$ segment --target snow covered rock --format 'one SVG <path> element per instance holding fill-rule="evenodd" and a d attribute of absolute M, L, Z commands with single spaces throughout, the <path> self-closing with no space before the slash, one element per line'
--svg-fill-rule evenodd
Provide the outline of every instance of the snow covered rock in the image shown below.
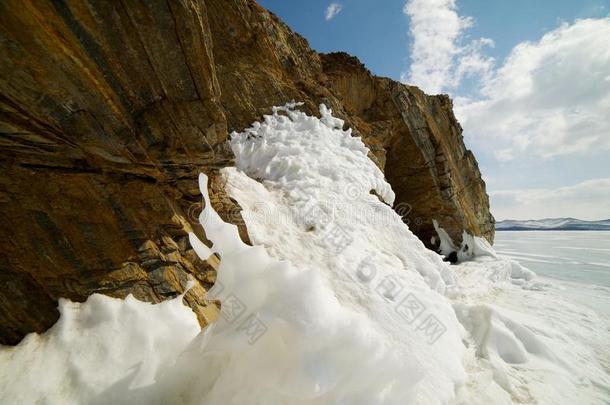
<path fill-rule="evenodd" d="M 190 243 L 203 261 L 215 252 L 221 258 L 216 283 L 206 298 L 221 300 L 220 318 L 195 337 L 193 333 L 194 317 L 179 299 L 153 306 L 128 298 L 126 303 L 96 295 L 84 304 L 63 303 L 61 321 L 43 336 L 31 336 L 14 349 L 4 349 L 0 373 L 9 377 L 11 369 L 26 360 L 31 366 L 3 381 L 11 383 L 0 387 L 0 397 L 11 403 L 34 402 L 46 398 L 56 402 L 93 402 L 93 398 L 112 399 L 113 403 L 162 402 L 180 397 L 180 403 L 366 404 L 447 403 L 464 380 L 461 331 L 451 304 L 442 294 L 455 282 L 447 266 L 411 232 L 392 208 L 368 192 L 373 189 L 389 203 L 394 197 L 379 168 L 367 157 L 367 147 L 350 134 L 324 105 L 319 108 L 323 118 L 311 117 L 289 105 L 278 108 L 261 122 L 231 137 L 238 168 L 224 169 L 229 193 L 241 203 L 253 247 L 240 239 L 236 225 L 224 222 L 211 205 L 206 175 L 200 175 L 200 188 L 204 198 L 200 220 L 205 236 L 212 244 L 210 249 L 191 232 Z M 176 312 L 176 320 L 160 329 L 157 325 L 167 317 L 163 309 Z M 46 359 L 53 364 L 53 376 L 42 377 Z M 34 389 L 27 388 L 35 377 L 45 380 Z M 267 216 L 255 215 L 263 203 Z M 291 214 L 282 223 L 276 222 L 281 214 Z M 103 357 L 109 355 L 114 361 L 105 364 Z M 143 348 L 130 349 L 139 340 Z M 158 355 L 150 350 L 161 345 Z"/>
<path fill-rule="evenodd" d="M 117 8 L 112 2 L 73 1 L 60 5 L 37 1 L 25 8 L 20 0 L 6 0 L 0 18 L 3 34 L 0 63 L 3 112 L 0 121 L 4 134 L 0 149 L 4 159 L 0 177 L 3 208 L 0 229 L 6 266 L 0 273 L 0 282 L 9 288 L 0 289 L 0 343 L 15 344 L 29 331 L 43 332 L 58 319 L 57 302 L 62 296 L 83 302 L 93 292 L 123 298 L 129 294 L 154 303 L 182 294 L 189 274 L 198 279 L 205 290 L 214 273 L 208 265 L 203 276 L 196 270 L 204 267 L 189 247 L 187 239 L 200 208 L 196 186 L 198 173 L 203 170 L 210 178 L 212 203 L 223 218 L 240 225 L 239 210 L 217 185 L 218 169 L 232 165 L 233 156 L 227 144 L 228 132 L 248 126 L 276 106 L 293 99 L 303 101 L 305 111 L 318 115 L 318 105 L 323 101 L 362 138 L 397 193 L 403 220 L 420 223 L 412 228 L 420 237 L 432 231 L 430 206 L 441 207 L 450 234 L 459 238 L 465 223 L 472 224 L 471 234 L 494 236 L 483 183 L 472 155 L 464 148 L 460 130 L 446 96 L 428 96 L 417 89 L 371 75 L 356 59 L 343 54 L 318 55 L 306 41 L 253 0 L 129 2 Z M 189 294 L 189 301 L 203 325 L 207 306 Z"/>
<path fill-rule="evenodd" d="M 391 207 L 369 192 L 373 190 L 387 203 L 395 196 L 377 166 L 367 157 L 368 149 L 324 106 L 320 106 L 321 119 L 296 110 L 296 102 L 278 108 L 248 129 L 230 136 L 238 167 L 222 169 L 228 193 L 241 204 L 252 246 L 242 242 L 237 225 L 225 222 L 212 205 L 207 175 L 198 176 L 203 209 L 199 217 L 200 227 L 189 234 L 189 242 L 200 260 L 219 259 L 217 281 L 205 298 L 222 302 L 219 319 L 200 330 L 194 314 L 183 302 L 184 295 L 153 306 L 129 296 L 123 300 L 93 294 L 84 304 L 61 300 L 59 323 L 42 335 L 30 334 L 16 347 L 0 347 L 0 402 L 15 404 L 43 403 L 56 404 L 281 404 L 323 405 L 346 404 L 475 404 L 602 403 L 610 380 L 595 354 L 604 347 L 605 326 L 587 310 L 566 302 L 545 284 L 530 290 L 527 273 L 510 262 L 487 254 L 451 267 L 423 245 Z M 572 324 L 588 326 L 574 332 Z M 197 287 L 192 278 L 186 288 Z M 194 233 L 204 234 L 205 242 Z"/>

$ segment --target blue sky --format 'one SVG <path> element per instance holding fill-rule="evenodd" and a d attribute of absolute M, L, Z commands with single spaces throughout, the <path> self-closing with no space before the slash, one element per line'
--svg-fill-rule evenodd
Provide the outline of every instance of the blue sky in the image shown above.
<path fill-rule="evenodd" d="M 304 36 L 315 50 L 321 52 L 344 51 L 356 56 L 376 75 L 389 77 L 398 80 L 402 71 L 408 67 L 409 37 L 409 21 L 403 13 L 404 0 L 347 0 L 336 2 L 342 5 L 341 12 L 330 21 L 325 21 L 325 10 L 332 1 L 320 0 L 294 1 L 285 0 L 257 0 L 260 4 L 276 14 L 294 30 Z M 596 0 L 463 0 L 456 3 L 461 14 L 475 17 L 476 22 L 470 33 L 473 37 L 492 37 L 497 44 L 491 53 L 498 58 L 504 58 L 517 43 L 538 38 L 545 32 L 557 27 L 561 21 L 572 21 L 576 18 L 602 17 L 610 13 L 610 1 Z"/>
<path fill-rule="evenodd" d="M 294 30 L 307 38 L 313 48 L 321 52 L 344 51 L 356 56 L 375 74 L 417 85 L 429 93 L 448 93 L 454 99 L 458 118 L 462 124 L 467 145 L 476 155 L 491 195 L 492 211 L 498 219 L 524 219 L 546 217 L 569 216 L 591 219 L 610 218 L 610 0 L 522 0 L 500 1 L 466 0 L 379 0 L 307 1 L 259 0 L 260 4 L 277 14 Z"/>

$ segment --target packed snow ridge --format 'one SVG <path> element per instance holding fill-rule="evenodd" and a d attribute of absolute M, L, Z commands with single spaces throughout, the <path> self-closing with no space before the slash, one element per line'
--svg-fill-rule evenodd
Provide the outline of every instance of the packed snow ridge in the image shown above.
<path fill-rule="evenodd" d="M 533 274 L 515 263 L 489 254 L 458 266 L 450 266 L 417 239 L 390 206 L 395 196 L 380 170 L 368 157 L 368 149 L 322 104 L 319 118 L 297 111 L 298 103 L 289 103 L 242 132 L 231 134 L 231 145 L 236 157 L 236 167 L 223 169 L 229 194 L 240 203 L 253 247 L 242 243 L 235 225 L 225 223 L 212 208 L 207 190 L 207 176 L 200 175 L 200 187 L 205 204 L 199 219 L 211 247 L 190 234 L 191 245 L 203 260 L 215 252 L 221 259 L 217 282 L 206 298 L 223 302 L 219 319 L 201 331 L 191 310 L 182 304 L 182 297 L 153 306 L 128 297 L 125 301 L 94 294 L 83 304 L 60 301 L 61 320 L 43 335 L 30 334 L 18 347 L 0 349 L 0 403 L 98 404 L 116 403 L 177 404 L 320 404 L 577 403 L 601 403 L 599 389 L 609 384 L 586 348 L 576 348 L 567 331 L 538 328 L 540 319 L 494 305 L 491 301 L 517 293 L 523 302 L 544 287 L 531 281 Z M 588 371 L 576 373 L 571 367 L 586 366 Z"/>

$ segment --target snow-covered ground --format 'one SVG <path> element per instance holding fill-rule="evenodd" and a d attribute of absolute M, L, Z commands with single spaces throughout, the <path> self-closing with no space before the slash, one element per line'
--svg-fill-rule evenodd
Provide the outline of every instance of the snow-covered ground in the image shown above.
<path fill-rule="evenodd" d="M 554 285 L 539 281 L 515 261 L 495 257 L 489 247 L 472 240 L 471 260 L 452 267 L 424 247 L 391 208 L 394 195 L 384 176 L 367 156 L 368 148 L 322 105 L 319 119 L 297 111 L 295 103 L 274 109 L 274 113 L 241 133 L 232 134 L 231 144 L 236 157 L 236 168 L 224 169 L 228 192 L 240 203 L 253 247 L 241 243 L 235 225 L 225 224 L 212 209 L 207 196 L 207 178 L 201 175 L 200 187 L 206 203 L 199 220 L 213 245 L 211 250 L 191 234 L 191 243 L 202 259 L 215 252 L 222 257 L 217 284 L 208 295 L 223 302 L 220 319 L 202 331 L 181 298 L 155 305 L 94 295 L 84 304 L 61 301 L 59 322 L 44 335 L 31 335 L 15 348 L 0 348 L 0 403 L 23 404 L 117 403 L 176 404 L 486 404 L 490 403 L 569 404 L 604 404 L 609 395 L 608 326 L 593 312 L 566 300 Z"/>
<path fill-rule="evenodd" d="M 610 395 L 610 324 L 608 320 L 587 307 L 567 298 L 564 284 L 555 280 L 537 277 L 527 282 L 516 280 L 509 282 L 503 281 L 504 263 L 515 263 L 504 258 L 494 262 L 479 259 L 454 266 L 460 287 L 458 296 L 453 298 L 457 316 L 469 333 L 467 340 L 469 348 L 464 359 L 467 368 L 468 382 L 457 402 L 461 404 L 514 403 L 569 404 L 606 404 Z"/>

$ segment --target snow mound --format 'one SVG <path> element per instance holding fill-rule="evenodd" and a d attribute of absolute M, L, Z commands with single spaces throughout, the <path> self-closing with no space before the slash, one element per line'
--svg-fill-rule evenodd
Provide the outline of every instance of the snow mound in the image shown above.
<path fill-rule="evenodd" d="M 83 303 L 75 303 L 62 299 L 59 303 L 60 319 L 44 335 L 30 334 L 16 347 L 0 347 L 0 404 L 89 404 L 130 403 L 141 398 L 142 391 L 158 380 L 160 374 L 172 365 L 190 343 L 200 332 L 200 327 L 194 314 L 182 304 L 182 296 L 154 305 L 136 300 L 132 295 L 123 300 L 95 294 Z"/>
<path fill-rule="evenodd" d="M 251 178 L 262 180 L 266 186 L 272 185 L 280 188 L 297 201 L 320 199 L 328 189 L 338 189 L 354 200 L 374 190 L 388 204 L 393 204 L 395 196 L 381 171 L 368 157 L 369 150 L 360 139 L 351 136 L 351 129 L 343 131 L 344 120 L 333 117 L 331 111 L 324 104 L 320 105 L 321 118 L 311 116 L 294 109 L 303 103 L 293 102 L 281 107 L 273 107 L 273 115 L 266 115 L 262 123 L 256 122 L 249 128 L 240 133 L 232 132 L 231 137 L 231 146 L 236 158 L 236 166 Z"/>
<path fill-rule="evenodd" d="M 223 169 L 228 193 L 240 203 L 251 240 L 278 260 L 286 260 L 302 278 L 294 288 L 281 285 L 282 293 L 274 293 L 275 299 L 259 309 L 269 323 L 278 317 L 277 303 L 293 315 L 285 320 L 284 331 L 290 331 L 290 349 L 303 363 L 277 358 L 275 362 L 284 377 L 296 371 L 309 382 L 302 387 L 319 387 L 306 393 L 316 403 L 402 403 L 406 401 L 433 403 L 443 403 L 449 400 L 464 377 L 460 355 L 463 350 L 459 326 L 449 302 L 440 295 L 455 283 L 448 266 L 413 235 L 395 212 L 369 191 L 373 190 L 390 204 L 394 196 L 382 173 L 367 156 L 368 150 L 359 138 L 351 137 L 351 130 L 342 130 L 343 122 L 333 117 L 324 105 L 320 106 L 321 120 L 294 109 L 295 103 L 281 108 L 243 132 L 232 134 L 231 145 L 236 157 L 236 168 Z M 270 323 L 269 329 L 257 344 L 252 355 L 264 358 L 269 354 L 259 348 L 279 330 Z M 270 403 L 282 403 L 289 398 L 277 394 L 263 397 Z M 290 388 L 301 384 L 288 384 L 284 390 L 290 393 Z M 236 382 L 236 387 L 242 387 L 250 381 Z M 305 393 L 291 393 L 293 400 Z M 245 280 L 245 289 L 249 290 L 251 283 Z M 292 331 L 299 324 L 299 333 Z"/>

